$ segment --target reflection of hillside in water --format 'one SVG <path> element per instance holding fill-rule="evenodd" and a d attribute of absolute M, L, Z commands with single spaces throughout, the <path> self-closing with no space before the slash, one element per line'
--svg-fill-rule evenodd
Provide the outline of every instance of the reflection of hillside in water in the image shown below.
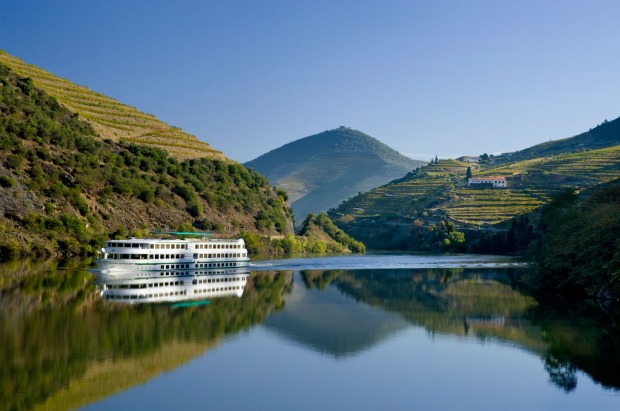
<path fill-rule="evenodd" d="M 291 274 L 268 272 L 250 276 L 241 298 L 227 297 L 213 299 L 210 305 L 178 308 L 168 304 L 142 304 L 134 306 L 106 302 L 100 297 L 89 273 L 77 266 L 69 266 L 59 270 L 57 263 L 0 265 L 0 360 L 0 395 L 0 410 L 61 409 L 74 409 L 146 381 L 165 371 L 174 369 L 201 354 L 210 347 L 217 345 L 222 337 L 262 321 L 274 309 L 281 306 L 282 295 L 290 288 Z"/>
<path fill-rule="evenodd" d="M 419 269 L 417 270 L 365 271 L 353 271 L 337 278 L 335 285 L 344 292 L 370 305 L 400 314 L 413 324 L 424 327 L 431 333 L 448 333 L 462 336 L 473 335 L 482 338 L 492 337 L 517 342 L 529 349 L 539 352 L 545 345 L 540 343 L 540 334 L 537 328 L 532 326 L 526 318 L 527 310 L 536 305 L 535 301 L 530 297 L 524 295 L 514 289 L 515 278 L 513 269 L 499 271 L 486 269 Z"/>
<path fill-rule="evenodd" d="M 338 357 L 352 355 L 371 347 L 411 324 L 425 327 L 431 333 L 445 333 L 461 335 L 474 335 L 480 338 L 494 337 L 512 341 L 516 340 L 529 349 L 538 352 L 543 351 L 546 345 L 541 341 L 539 330 L 524 319 L 525 312 L 535 303 L 510 287 L 511 278 L 494 271 L 487 270 L 471 272 L 461 269 L 417 270 L 360 270 L 302 271 L 301 275 L 306 287 L 297 287 L 287 298 L 287 309 L 267 319 L 264 325 L 289 339 L 310 347 L 314 350 Z"/>
<path fill-rule="evenodd" d="M 264 323 L 267 328 L 290 340 L 307 347 L 315 351 L 337 357 L 344 357 L 353 355 L 370 348 L 397 332 L 407 327 L 407 323 L 401 316 L 381 310 L 377 310 L 364 304 L 356 304 L 352 298 L 333 287 L 329 287 L 321 292 L 307 290 L 297 285 L 286 299 L 286 309 L 268 317 Z"/>
<path fill-rule="evenodd" d="M 315 350 L 337 356 L 347 356 L 372 347 L 409 324 L 423 327 L 431 334 L 438 333 L 482 340 L 490 339 L 522 348 L 541 357 L 553 383 L 568 391 L 576 387 L 576 370 L 582 370 L 605 387 L 620 388 L 620 376 L 617 372 L 620 361 L 620 325 L 614 316 L 585 314 L 576 310 L 551 310 L 538 307 L 533 299 L 517 291 L 516 286 L 519 272 L 512 269 L 417 269 L 413 270 L 354 270 L 304 271 L 300 274 L 308 289 L 297 291 L 287 298 L 287 309 L 267 319 L 265 325 L 290 339 Z"/>

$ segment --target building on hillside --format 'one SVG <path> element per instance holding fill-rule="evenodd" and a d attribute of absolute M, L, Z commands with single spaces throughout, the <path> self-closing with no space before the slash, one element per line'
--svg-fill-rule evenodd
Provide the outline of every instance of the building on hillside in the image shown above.
<path fill-rule="evenodd" d="M 490 184 L 494 187 L 499 187 L 503 188 L 507 187 L 507 182 L 505 177 L 499 176 L 489 176 L 487 177 L 475 177 L 469 179 L 469 185 L 484 184 Z"/>
<path fill-rule="evenodd" d="M 463 162 L 475 163 L 478 163 L 480 159 L 479 157 L 469 156 L 463 156 L 456 159 Z"/>

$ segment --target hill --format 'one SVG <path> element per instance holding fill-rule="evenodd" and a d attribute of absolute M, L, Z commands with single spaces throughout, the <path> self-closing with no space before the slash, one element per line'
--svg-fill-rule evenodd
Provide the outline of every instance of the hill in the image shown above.
<path fill-rule="evenodd" d="M 253 169 L 266 176 L 272 184 L 287 191 L 290 202 L 298 222 L 304 219 L 307 214 L 320 212 L 336 206 L 344 200 L 360 192 L 364 192 L 393 180 L 420 166 L 423 162 L 409 159 L 372 137 L 350 128 L 342 127 L 297 140 L 265 154 L 245 164 L 245 166 Z"/>
<path fill-rule="evenodd" d="M 36 86 L 30 78 L 21 77 L 0 62 L 0 258 L 16 257 L 21 254 L 48 255 L 72 255 L 93 253 L 107 237 L 139 236 L 153 229 L 192 229 L 215 230 L 227 235 L 237 235 L 241 230 L 267 234 L 283 234 L 292 231 L 292 215 L 285 203 L 285 194 L 271 187 L 264 177 L 228 160 L 211 157 L 180 160 L 161 149 L 125 140 L 102 139 L 94 127 Z"/>
<path fill-rule="evenodd" d="M 588 131 L 572 137 L 546 142 L 512 153 L 508 153 L 495 157 L 496 164 L 508 163 L 542 157 L 553 156 L 566 153 L 577 152 L 588 150 L 605 148 L 620 145 L 620 118 L 610 121 L 605 120 L 602 124 L 592 128 Z"/>
<path fill-rule="evenodd" d="M 38 67 L 26 63 L 0 50 L 0 63 L 10 68 L 20 77 L 31 78 L 34 85 L 56 99 L 62 105 L 72 112 L 78 114 L 80 119 L 90 124 L 98 138 L 116 141 L 122 140 L 166 150 L 174 157 L 180 160 L 205 157 L 226 160 L 222 153 L 215 150 L 208 144 L 199 140 L 194 136 L 184 132 L 177 127 L 171 126 L 159 120 L 152 115 L 141 112 L 137 109 L 121 103 L 109 97 L 95 92 L 54 75 Z"/>
<path fill-rule="evenodd" d="M 604 183 L 620 177 L 620 145 L 608 146 L 616 139 L 620 140 L 620 129 L 615 128 L 619 120 L 615 120 L 583 134 L 605 136 L 590 143 L 585 137 L 579 137 L 578 150 L 568 151 L 569 145 L 564 144 L 564 153 L 539 157 L 515 161 L 504 158 L 481 164 L 474 164 L 451 160 L 440 160 L 432 164 L 413 171 L 400 179 L 350 199 L 329 214 L 332 220 L 342 229 L 371 248 L 406 249 L 446 249 L 439 242 L 445 242 L 445 233 L 440 232 L 441 224 L 452 223 L 459 229 L 507 230 L 510 225 L 504 223 L 516 216 L 528 213 L 547 203 L 554 194 L 566 186 L 578 191 Z M 465 177 L 469 166 L 474 176 L 503 176 L 508 182 L 508 188 L 496 188 L 480 185 L 468 185 Z M 533 155 L 541 151 L 536 150 L 525 151 Z M 512 159 L 520 157 L 513 154 Z"/>

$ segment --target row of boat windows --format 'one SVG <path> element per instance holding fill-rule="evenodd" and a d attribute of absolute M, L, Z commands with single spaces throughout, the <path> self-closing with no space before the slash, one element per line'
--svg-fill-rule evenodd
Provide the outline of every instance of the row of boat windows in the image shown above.
<path fill-rule="evenodd" d="M 193 254 L 194 258 L 194 259 L 199 258 L 236 258 L 247 257 L 247 253 L 227 253 L 223 254 Z"/>
<path fill-rule="evenodd" d="M 161 264 L 160 269 L 164 270 L 165 269 L 180 269 L 189 268 L 189 264 L 170 264 L 168 265 L 162 265 Z"/>
<path fill-rule="evenodd" d="M 108 257 L 110 259 L 124 259 L 135 260 L 158 259 L 173 259 L 190 258 L 183 254 L 109 254 Z M 211 254 L 194 254 L 194 258 L 236 258 L 247 257 L 246 253 L 215 253 Z"/>
<path fill-rule="evenodd" d="M 137 295 L 124 295 L 106 294 L 105 297 L 106 300 L 133 300 L 151 298 L 165 297 L 176 296 L 183 296 L 187 295 L 186 289 L 185 291 L 164 292 L 160 293 L 156 293 Z M 238 286 L 236 287 L 227 287 L 211 289 L 206 289 L 194 290 L 194 294 L 202 294 L 215 292 L 228 291 L 239 290 L 243 288 Z M 236 295 L 236 292 L 232 293 Z"/>
<path fill-rule="evenodd" d="M 242 248 L 241 244 L 198 244 L 194 247 L 197 249 L 240 249 Z"/>
<path fill-rule="evenodd" d="M 180 291 L 160 293 L 156 293 L 145 295 L 147 294 L 141 295 L 124 295 L 106 294 L 105 296 L 106 300 L 132 300 L 141 299 L 162 297 L 177 296 L 182 296 L 187 295 L 185 289 L 184 291 Z"/>
<path fill-rule="evenodd" d="M 234 267 L 241 266 L 241 263 L 233 262 L 224 262 L 220 263 L 200 263 L 196 264 L 196 268 L 213 268 L 230 267 Z M 190 268 L 188 264 L 168 264 L 164 265 L 160 265 L 160 270 L 177 269 Z"/>
<path fill-rule="evenodd" d="M 188 249 L 188 244 L 159 244 L 137 243 L 126 243 L 108 242 L 106 247 L 112 248 L 117 247 L 128 248 L 151 249 Z M 241 244 L 196 244 L 195 249 L 240 249 L 242 248 Z"/>
<path fill-rule="evenodd" d="M 209 289 L 196 289 L 194 290 L 194 294 L 200 294 L 212 292 L 226 291 L 239 290 L 243 288 L 239 286 L 234 286 L 232 287 L 215 288 Z"/>
<path fill-rule="evenodd" d="M 211 270 L 209 271 L 193 271 L 189 272 L 185 271 L 186 272 L 166 271 L 160 272 L 160 276 L 177 276 L 200 275 L 208 275 L 223 274 L 227 274 L 227 271 L 223 270 Z M 143 276 L 148 277 L 150 276 L 149 272 L 144 274 L 138 274 L 138 276 Z"/>
<path fill-rule="evenodd" d="M 242 281 L 246 280 L 242 277 L 224 277 L 224 278 L 194 279 L 191 284 L 201 284 L 214 283 L 227 282 Z"/>
<path fill-rule="evenodd" d="M 184 281 L 171 281 L 169 282 L 146 283 L 136 284 L 113 284 L 107 285 L 107 289 L 139 289 L 155 287 L 173 286 L 184 285 Z"/>
<path fill-rule="evenodd" d="M 128 259 L 135 260 L 158 259 L 178 259 L 185 258 L 185 254 L 159 254 L 155 255 L 143 254 L 109 254 L 108 257 L 110 259 Z"/>

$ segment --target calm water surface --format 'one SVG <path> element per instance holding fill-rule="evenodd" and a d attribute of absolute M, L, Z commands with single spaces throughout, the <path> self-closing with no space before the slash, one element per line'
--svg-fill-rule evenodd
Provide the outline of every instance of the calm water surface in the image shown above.
<path fill-rule="evenodd" d="M 242 297 L 213 299 L 209 305 L 179 308 L 164 304 L 131 305 L 107 302 L 99 298 L 82 261 L 72 265 L 15 263 L 0 267 L 0 410 L 65 409 L 102 410 L 154 409 L 277 410 L 355 409 L 362 410 L 426 409 L 431 410 L 620 410 L 620 327 L 618 317 L 581 307 L 546 309 L 518 290 L 518 280 L 528 270 L 511 259 L 482 256 L 375 255 L 255 261 Z"/>

